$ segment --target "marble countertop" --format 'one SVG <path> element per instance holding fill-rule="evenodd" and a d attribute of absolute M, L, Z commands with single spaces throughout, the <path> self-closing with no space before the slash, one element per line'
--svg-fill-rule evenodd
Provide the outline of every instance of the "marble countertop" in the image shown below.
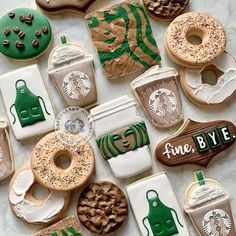
<path fill-rule="evenodd" d="M 40 71 L 52 97 L 53 102 L 57 113 L 63 109 L 64 105 L 53 84 L 47 75 L 47 59 L 52 48 L 58 44 L 58 37 L 62 34 L 66 34 L 70 37 L 71 41 L 78 42 L 94 55 L 99 103 L 101 104 L 122 95 L 126 94 L 132 96 L 129 85 L 135 76 L 119 80 L 113 81 L 106 80 L 82 16 L 71 13 L 48 16 L 51 22 L 54 34 L 54 40 L 50 49 L 42 56 L 39 59 L 25 62 L 18 62 L 12 61 L 0 54 L 0 74 L 3 74 L 11 70 L 35 63 L 39 64 Z M 96 174 L 93 179 L 100 180 L 109 180 L 115 182 L 122 188 L 138 179 L 148 175 L 162 171 L 167 172 L 181 207 L 183 203 L 184 194 L 187 187 L 193 180 L 193 171 L 198 170 L 200 167 L 193 165 L 188 165 L 172 168 L 164 166 L 155 160 L 153 155 L 153 166 L 152 171 L 125 181 L 120 181 L 113 176 L 109 167 L 97 154 L 96 156 Z M 236 37 L 236 0 L 230 0 L 222 1 L 216 0 L 190 0 L 190 10 L 206 13 L 214 17 L 220 21 L 226 30 L 228 43 L 227 44 L 227 50 L 236 58 L 236 45 L 235 41 Z M 236 148 L 236 144 L 222 153 L 210 163 L 204 174 L 208 177 L 214 179 L 221 183 L 230 192 L 232 210 L 236 222 L 236 160 L 235 156 Z M 8 203 L 8 185 L 11 179 L 9 178 L 0 183 L 0 235 L 11 236 L 15 235 L 20 236 L 30 235 L 43 227 L 29 225 L 16 218 L 12 212 Z M 192 104 L 185 96 L 181 89 L 184 113 L 186 117 L 201 121 L 208 121 L 216 119 L 222 119 L 229 120 L 236 124 L 236 118 L 235 114 L 236 106 L 236 97 L 230 103 L 215 109 L 202 109 Z M 10 131 L 16 169 L 20 168 L 23 164 L 29 162 L 32 150 L 39 138 L 24 142 L 17 142 L 14 137 L 12 131 Z M 160 50 L 162 58 L 161 66 L 172 66 L 179 68 L 168 59 L 164 49 L 163 38 L 164 32 L 169 24 L 155 21 L 151 19 L 152 28 Z M 149 130 L 151 142 L 151 150 L 153 154 L 156 146 L 162 139 L 174 133 L 178 127 L 166 129 L 155 129 L 144 115 Z M 13 9 L 19 7 L 29 7 L 36 8 L 34 0 L 0 0 L 1 5 L 0 10 L 0 16 Z M 128 220 L 113 236 L 139 236 L 140 234 L 132 213 L 130 208 Z M 64 215 L 76 214 L 76 206 L 78 197 L 80 190 L 74 192 L 72 201 L 70 206 Z M 100 8 L 116 1 L 99 1 L 93 8 Z M 194 236 L 197 234 L 187 216 L 186 217 L 191 235 Z M 1 98 L 0 101 L 0 113 L 4 115 L 5 109 Z M 91 142 L 95 150 L 95 155 L 98 151 L 93 138 Z M 84 235 L 94 235 L 83 228 Z"/>

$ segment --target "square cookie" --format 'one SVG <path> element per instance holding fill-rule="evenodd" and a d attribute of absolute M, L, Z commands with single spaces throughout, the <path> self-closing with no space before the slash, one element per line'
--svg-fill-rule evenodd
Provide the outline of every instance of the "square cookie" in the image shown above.
<path fill-rule="evenodd" d="M 144 68 L 147 68 L 157 63 L 161 60 L 155 39 L 153 37 L 151 26 L 147 15 L 142 4 L 136 0 L 129 0 L 113 6 L 107 9 L 101 10 L 91 13 L 86 16 L 86 20 L 91 33 L 92 39 L 97 50 L 100 61 L 103 67 L 108 79 L 111 79 L 123 76 L 139 71 Z"/>
<path fill-rule="evenodd" d="M 54 129 L 54 124 L 55 116 L 53 108 L 48 94 L 42 78 L 37 65 L 33 65 L 21 68 L 0 76 L 0 87 L 3 100 L 9 120 L 15 136 L 17 140 L 23 140 L 41 134 L 48 132 Z"/>
<path fill-rule="evenodd" d="M 131 206 L 140 230 L 142 236 L 151 235 L 149 236 L 165 235 L 188 236 L 190 235 L 187 228 L 183 213 L 180 207 L 176 198 L 169 180 L 165 173 L 161 173 L 143 179 L 132 184 L 127 187 L 127 191 Z"/>

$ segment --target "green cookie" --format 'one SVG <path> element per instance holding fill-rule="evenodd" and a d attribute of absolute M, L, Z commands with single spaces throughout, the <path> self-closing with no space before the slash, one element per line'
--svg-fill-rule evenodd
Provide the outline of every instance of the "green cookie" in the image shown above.
<path fill-rule="evenodd" d="M 5 15 L 0 19 L 0 30 L 1 28 L 0 37 L 0 52 L 6 56 L 18 60 L 25 60 L 34 58 L 39 56 L 47 50 L 51 41 L 52 35 L 52 31 L 51 26 L 47 18 L 43 14 L 36 10 L 27 8 L 20 8 L 13 10 Z"/>

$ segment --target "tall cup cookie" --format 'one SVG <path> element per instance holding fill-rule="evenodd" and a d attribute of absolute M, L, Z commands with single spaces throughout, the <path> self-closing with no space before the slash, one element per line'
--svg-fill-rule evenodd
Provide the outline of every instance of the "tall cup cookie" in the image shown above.
<path fill-rule="evenodd" d="M 229 193 L 217 182 L 213 180 L 209 179 L 205 179 L 202 171 L 195 171 L 195 182 L 190 185 L 186 192 L 185 197 L 185 210 L 190 217 L 199 235 L 210 236 L 222 235 L 225 236 L 232 236 L 236 235 L 235 227 L 229 199 Z"/>
<path fill-rule="evenodd" d="M 9 185 L 9 202 L 12 210 L 15 215 L 22 220 L 28 223 L 37 224 L 42 224 L 49 223 L 58 219 L 62 214 L 67 207 L 70 201 L 71 192 L 56 192 L 48 189 L 48 194 L 44 199 L 40 200 L 36 199 L 32 193 L 32 189 L 33 185 L 37 182 L 30 167 L 29 163 L 18 170 L 13 177 Z"/>

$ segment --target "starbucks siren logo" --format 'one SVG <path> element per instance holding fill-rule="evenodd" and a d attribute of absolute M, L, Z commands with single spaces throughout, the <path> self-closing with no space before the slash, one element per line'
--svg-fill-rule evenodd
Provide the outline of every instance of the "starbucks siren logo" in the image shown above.
<path fill-rule="evenodd" d="M 88 76 L 84 73 L 79 71 L 73 71 L 65 75 L 63 82 L 63 87 L 65 94 L 69 97 L 74 100 L 78 100 L 82 95 L 83 97 L 87 96 L 90 91 L 91 85 L 91 83 Z"/>
<path fill-rule="evenodd" d="M 71 146 L 79 145 L 86 142 L 92 137 L 93 133 L 93 121 L 90 114 L 84 109 L 83 109 L 79 107 L 68 107 L 64 109 L 63 109 L 58 115 L 55 122 L 55 130 L 57 134 L 57 137 L 64 143 Z"/>
<path fill-rule="evenodd" d="M 228 236 L 231 230 L 231 220 L 228 214 L 222 210 L 218 209 L 214 209 L 216 210 L 209 211 L 204 217 L 204 219 L 202 223 L 204 231 L 205 232 L 207 236 Z"/>
<path fill-rule="evenodd" d="M 168 89 L 164 89 L 162 88 L 155 91 L 151 94 L 149 98 L 149 102 L 150 110 L 158 116 L 160 117 L 164 117 L 168 114 L 171 114 L 176 111 L 177 105 L 177 101 L 176 97 L 174 93 Z"/>

